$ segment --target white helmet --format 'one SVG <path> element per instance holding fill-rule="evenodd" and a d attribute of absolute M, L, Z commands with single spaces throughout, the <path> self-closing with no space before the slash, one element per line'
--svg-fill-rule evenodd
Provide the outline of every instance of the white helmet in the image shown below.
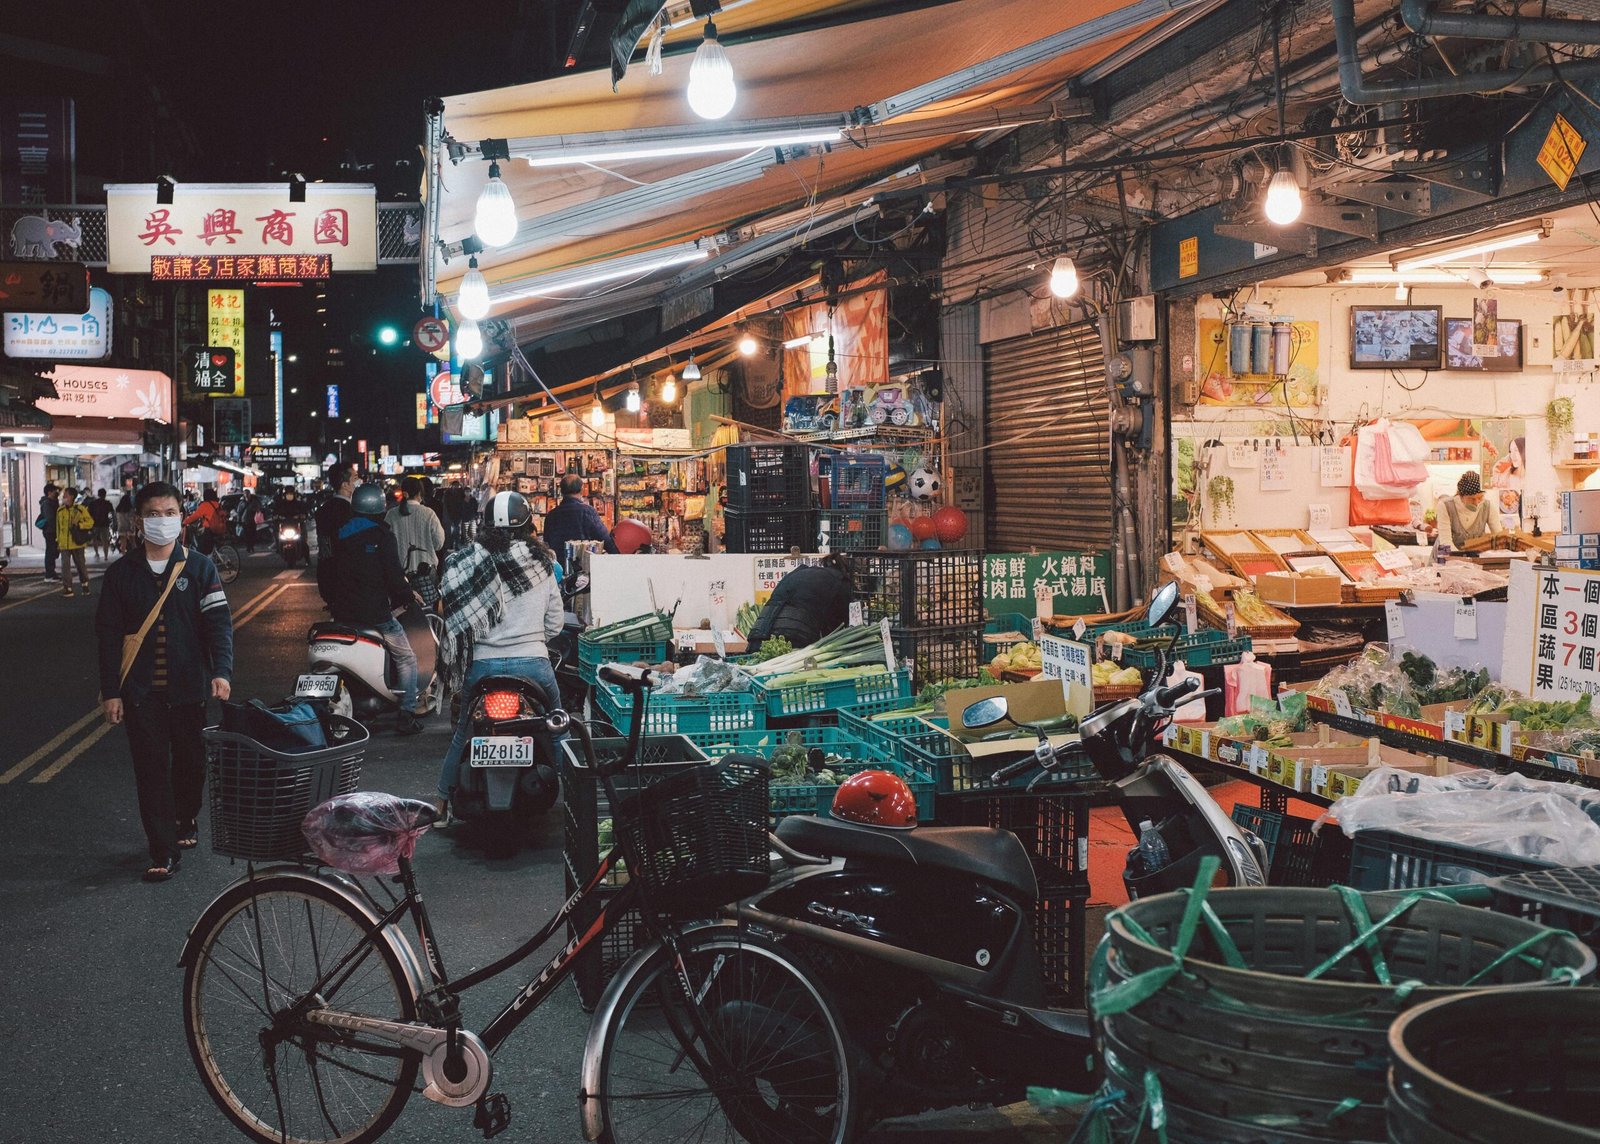
<path fill-rule="evenodd" d="M 485 507 L 482 516 L 482 522 L 485 527 L 508 529 L 518 529 L 528 526 L 532 519 L 532 508 L 525 496 L 514 491 L 504 491 L 494 495 Z"/>

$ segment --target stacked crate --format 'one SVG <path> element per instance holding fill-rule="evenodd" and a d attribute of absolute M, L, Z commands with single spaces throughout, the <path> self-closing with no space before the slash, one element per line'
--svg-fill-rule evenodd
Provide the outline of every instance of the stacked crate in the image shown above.
<path fill-rule="evenodd" d="M 866 622 L 889 621 L 897 662 L 912 672 L 914 689 L 942 679 L 970 679 L 976 677 L 984 659 L 983 635 L 985 620 L 982 597 L 982 550 L 849 551 L 854 599 L 861 602 Z"/>
<path fill-rule="evenodd" d="M 815 540 L 816 517 L 812 507 L 810 448 L 804 445 L 770 444 L 730 445 L 727 450 L 727 506 L 725 516 L 724 550 L 731 553 L 788 553 L 791 549 L 810 550 Z"/>
<path fill-rule="evenodd" d="M 817 548 L 838 552 L 857 550 L 874 550 L 884 547 L 886 538 L 885 479 L 888 467 L 883 457 L 873 454 L 861 455 L 838 453 L 819 460 L 819 474 L 825 474 L 827 495 L 818 521 Z"/>

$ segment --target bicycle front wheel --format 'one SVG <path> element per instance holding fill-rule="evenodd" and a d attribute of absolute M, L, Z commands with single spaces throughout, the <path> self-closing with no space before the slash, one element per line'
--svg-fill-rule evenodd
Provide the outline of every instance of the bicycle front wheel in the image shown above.
<path fill-rule="evenodd" d="M 232 546 L 227 544 L 217 545 L 211 555 L 213 562 L 217 568 L 221 581 L 225 584 L 231 583 L 239 576 L 240 562 L 237 550 Z"/>
<path fill-rule="evenodd" d="M 394 1121 L 412 1092 L 419 1066 L 417 1055 L 329 1029 L 285 1020 L 283 1016 L 323 974 L 364 941 L 373 918 L 331 887 L 307 876 L 269 876 L 238 888 L 219 908 L 204 931 L 195 933 L 196 953 L 185 971 L 184 1014 L 188 1044 L 203 1084 L 227 1117 L 250 1137 L 265 1144 L 360 1144 L 377 1139 Z M 321 990 L 325 1008 L 404 1022 L 415 1019 L 417 1006 L 410 982 L 389 944 L 373 940 L 348 969 Z"/>
<path fill-rule="evenodd" d="M 730 927 L 718 927 L 680 938 L 689 991 L 685 993 L 669 950 L 661 947 L 638 971 L 614 1005 L 596 1016 L 608 1022 L 601 1045 L 599 1094 L 607 1144 L 643 1144 L 662 1141 L 746 1141 L 750 1144 L 841 1144 L 850 1138 L 857 1101 L 851 1059 L 841 1022 L 815 977 L 774 943 Z"/>

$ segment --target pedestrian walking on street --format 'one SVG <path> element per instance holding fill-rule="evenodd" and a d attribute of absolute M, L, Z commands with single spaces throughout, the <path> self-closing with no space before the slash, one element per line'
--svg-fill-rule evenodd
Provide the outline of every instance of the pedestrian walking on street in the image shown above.
<path fill-rule="evenodd" d="M 394 536 L 408 576 L 418 572 L 422 566 L 438 569 L 439 555 L 445 544 L 445 530 L 437 515 L 424 502 L 421 479 L 408 476 L 402 482 L 403 497 L 398 504 L 387 512 L 385 519 Z"/>
<path fill-rule="evenodd" d="M 34 526 L 42 533 L 45 552 L 44 577 L 45 581 L 54 581 L 60 579 L 57 570 L 58 551 L 56 530 L 60 491 L 54 483 L 47 483 L 40 499 L 39 513 Z"/>
<path fill-rule="evenodd" d="M 135 497 L 133 489 L 128 489 L 123 492 L 115 513 L 117 548 L 120 555 L 131 551 L 136 547 L 138 535 L 138 519 L 135 513 Z"/>
<path fill-rule="evenodd" d="M 247 490 L 242 496 L 239 508 L 239 514 L 242 544 L 247 545 L 251 555 L 255 552 L 259 528 L 264 522 L 262 503 L 253 490 Z"/>
<path fill-rule="evenodd" d="M 114 510 L 108 498 L 106 489 L 100 488 L 96 497 L 89 499 L 86 504 L 94 523 L 91 544 L 102 561 L 109 560 L 111 549 L 111 529 Z"/>
<path fill-rule="evenodd" d="M 313 516 L 317 537 L 316 567 L 319 592 L 326 602 L 330 602 L 329 576 L 334 547 L 339 532 L 352 518 L 351 498 L 359 482 L 356 466 L 341 462 L 330 466 L 327 472 L 327 487 L 322 501 L 315 510 Z"/>
<path fill-rule="evenodd" d="M 64 585 L 64 596 L 71 597 L 75 594 L 72 587 L 72 567 L 76 567 L 80 582 L 80 590 L 86 596 L 90 594 L 89 579 L 85 551 L 94 534 L 93 517 L 85 506 L 77 502 L 77 492 L 69 486 L 61 493 L 61 502 L 56 515 L 56 544 L 62 560 L 61 573 Z"/>
<path fill-rule="evenodd" d="M 106 572 L 96 619 L 101 700 L 105 720 L 127 727 L 142 825 L 147 837 L 149 864 L 143 876 L 146 881 L 167 881 L 178 868 L 181 852 L 198 844 L 197 822 L 205 778 L 203 731 L 208 698 L 229 699 L 233 666 L 232 618 L 216 567 L 207 556 L 179 543 L 183 517 L 178 490 L 166 482 L 153 482 L 140 489 L 135 504 L 143 529 L 142 547 L 119 558 Z"/>

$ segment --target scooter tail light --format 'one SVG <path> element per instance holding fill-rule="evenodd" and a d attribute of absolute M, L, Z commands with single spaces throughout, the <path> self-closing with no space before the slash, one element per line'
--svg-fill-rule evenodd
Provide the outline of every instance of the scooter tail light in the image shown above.
<path fill-rule="evenodd" d="M 483 713 L 490 719 L 498 721 L 514 719 L 522 714 L 522 698 L 516 691 L 496 691 L 486 693 L 482 700 Z"/>

